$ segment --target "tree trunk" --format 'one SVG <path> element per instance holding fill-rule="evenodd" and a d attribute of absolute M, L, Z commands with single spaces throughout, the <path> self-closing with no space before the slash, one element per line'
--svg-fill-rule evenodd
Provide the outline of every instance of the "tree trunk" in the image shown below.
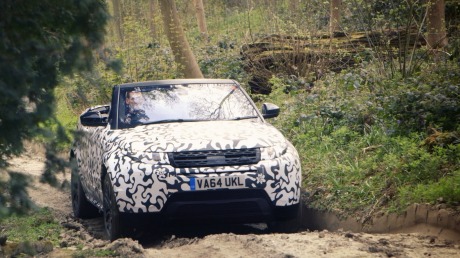
<path fill-rule="evenodd" d="M 149 13 L 148 18 L 149 16 L 149 22 L 150 32 L 152 39 L 155 39 L 157 35 L 156 34 L 156 28 L 154 20 L 155 15 L 156 4 L 156 0 L 149 0 Z"/>
<path fill-rule="evenodd" d="M 120 42 L 123 42 L 122 23 L 122 19 L 120 9 L 120 0 L 112 0 L 113 7 L 113 11 L 114 17 L 115 31 Z"/>
<path fill-rule="evenodd" d="M 207 41 L 208 37 L 208 33 L 207 28 L 205 14 L 203 2 L 202 0 L 195 0 L 196 15 L 199 28 L 202 39 Z"/>
<path fill-rule="evenodd" d="M 442 48 L 448 44 L 445 22 L 445 4 L 444 0 L 429 0 L 427 8 L 428 8 L 427 13 L 427 42 L 430 48 L 434 49 L 438 48 Z"/>
<path fill-rule="evenodd" d="M 204 78 L 193 53 L 190 47 L 184 32 L 181 25 L 179 17 L 177 12 L 176 5 L 174 0 L 159 0 L 163 21 L 165 32 L 167 36 L 176 61 L 179 67 L 179 71 L 187 78 Z"/>
<path fill-rule="evenodd" d="M 331 0 L 330 5 L 330 16 L 329 29 L 331 37 L 332 38 L 334 34 L 334 32 L 336 32 L 340 31 L 340 14 L 342 2 L 342 0 Z"/>

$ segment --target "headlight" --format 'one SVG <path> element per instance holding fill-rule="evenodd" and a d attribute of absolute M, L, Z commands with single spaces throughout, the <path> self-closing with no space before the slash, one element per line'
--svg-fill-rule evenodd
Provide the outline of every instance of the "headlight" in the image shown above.
<path fill-rule="evenodd" d="M 122 149 L 122 155 L 126 156 L 135 162 L 138 162 L 146 164 L 168 164 L 168 158 L 166 153 L 162 153 L 150 151 L 143 142 L 134 141 L 129 144 Z"/>
<path fill-rule="evenodd" d="M 160 163 L 167 164 L 169 163 L 167 157 L 168 156 L 161 153 L 155 152 L 151 152 L 135 153 L 132 152 L 124 154 L 135 162 L 140 162 L 146 164 L 156 164 Z"/>
<path fill-rule="evenodd" d="M 280 157 L 286 153 L 287 151 L 288 145 L 286 144 L 281 144 L 283 145 L 272 146 L 264 148 L 262 148 L 261 159 L 264 160 L 269 160 L 274 159 Z"/>

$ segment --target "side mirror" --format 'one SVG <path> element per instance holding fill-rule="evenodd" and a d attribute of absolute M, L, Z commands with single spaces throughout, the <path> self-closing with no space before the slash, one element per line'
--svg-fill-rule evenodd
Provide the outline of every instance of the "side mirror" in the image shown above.
<path fill-rule="evenodd" d="M 277 105 L 270 103 L 264 103 L 262 106 L 262 114 L 264 118 L 273 118 L 278 116 L 280 111 L 280 109 Z"/>
<path fill-rule="evenodd" d="M 80 123 L 84 126 L 106 126 L 108 123 L 108 114 L 109 106 L 102 106 L 104 107 L 99 107 L 92 109 L 91 109 L 84 113 L 80 116 Z"/>

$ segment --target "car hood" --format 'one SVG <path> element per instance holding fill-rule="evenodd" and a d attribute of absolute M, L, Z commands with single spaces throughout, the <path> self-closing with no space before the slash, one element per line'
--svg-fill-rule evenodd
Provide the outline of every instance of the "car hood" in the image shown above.
<path fill-rule="evenodd" d="M 268 123 L 252 120 L 241 120 L 237 121 L 220 121 L 188 122 L 168 123 L 144 125 L 133 128 L 112 131 L 108 139 L 112 146 L 117 146 L 123 150 L 131 153 L 148 152 L 170 152 L 187 151 L 210 150 L 219 150 L 279 146 L 285 146 L 286 142 L 285 138 L 278 130 Z"/>

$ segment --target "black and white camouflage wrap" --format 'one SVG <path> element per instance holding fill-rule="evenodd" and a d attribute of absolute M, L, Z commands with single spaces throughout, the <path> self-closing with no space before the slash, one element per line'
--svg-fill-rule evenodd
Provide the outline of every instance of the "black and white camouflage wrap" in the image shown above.
<path fill-rule="evenodd" d="M 143 125 L 127 129 L 111 130 L 110 126 L 104 127 L 86 127 L 78 124 L 78 130 L 83 132 L 83 136 L 74 147 L 74 153 L 77 158 L 83 185 L 90 200 L 100 207 L 102 200 L 101 178 L 104 167 L 113 184 L 120 212 L 160 212 L 172 194 L 179 192 L 192 191 L 190 184 L 190 177 L 216 177 L 232 175 L 244 175 L 246 187 L 262 189 L 266 192 L 274 206 L 286 206 L 300 203 L 301 167 L 297 151 L 284 137 L 280 132 L 271 125 L 258 119 L 235 121 L 215 121 L 180 123 L 170 123 Z M 175 168 L 171 166 L 167 156 L 169 152 L 208 150 L 226 150 L 240 148 L 260 148 L 261 160 L 257 164 L 249 165 L 188 168 Z"/>

